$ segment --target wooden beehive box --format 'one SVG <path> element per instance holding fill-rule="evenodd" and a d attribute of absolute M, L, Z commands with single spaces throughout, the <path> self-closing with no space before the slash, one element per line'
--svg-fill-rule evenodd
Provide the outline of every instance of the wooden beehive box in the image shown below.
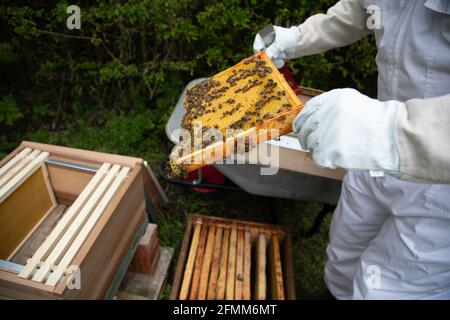
<path fill-rule="evenodd" d="M 177 300 L 276 300 L 295 299 L 295 282 L 294 278 L 290 235 L 286 228 L 281 226 L 237 220 L 196 215 L 191 217 L 188 222 L 179 256 L 170 299 Z"/>
<path fill-rule="evenodd" d="M 0 231 L 0 298 L 96 299 L 103 298 L 140 225 L 144 222 L 146 211 L 144 191 L 144 182 L 149 179 L 148 172 L 142 159 L 23 141 L 20 146 L 0 162 Z M 79 283 L 82 287 L 69 289 L 68 284 L 73 266 L 79 267 Z"/>
<path fill-rule="evenodd" d="M 258 144 L 288 133 L 292 131 L 292 123 L 296 116 L 303 107 L 302 103 L 283 76 L 264 52 L 260 52 L 217 74 L 199 83 L 188 89 L 184 103 L 186 111 L 182 123 L 183 129 L 190 131 L 190 139 L 183 139 L 180 144 L 175 147 L 170 156 L 170 165 L 175 174 L 185 173 L 237 153 L 247 151 Z"/>

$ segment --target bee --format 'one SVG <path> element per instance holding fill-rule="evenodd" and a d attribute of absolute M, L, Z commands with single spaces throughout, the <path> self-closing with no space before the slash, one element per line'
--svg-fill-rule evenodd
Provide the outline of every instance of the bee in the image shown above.
<path fill-rule="evenodd" d="M 268 120 L 274 117 L 275 116 L 271 113 L 266 113 L 263 117 L 264 120 Z"/>
<path fill-rule="evenodd" d="M 286 116 L 282 116 L 276 120 L 279 122 L 284 122 L 286 120 Z"/>

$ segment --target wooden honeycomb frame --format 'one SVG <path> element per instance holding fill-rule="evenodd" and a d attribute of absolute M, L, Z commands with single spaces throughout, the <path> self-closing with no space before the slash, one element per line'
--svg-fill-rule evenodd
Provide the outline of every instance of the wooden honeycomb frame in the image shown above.
<path fill-rule="evenodd" d="M 291 132 L 291 125 L 297 114 L 304 106 L 283 76 L 264 52 L 260 52 L 192 87 L 188 90 L 185 102 L 186 113 L 183 119 L 182 127 L 190 131 L 193 137 L 196 131 L 202 133 L 208 129 L 216 129 L 226 138 L 203 145 L 199 148 L 194 149 L 191 140 L 191 146 L 181 143 L 173 149 L 170 158 L 170 165 L 175 174 L 187 173 L 223 158 L 224 159 L 240 151 L 246 151 L 255 145 Z M 262 95 L 269 84 L 275 84 L 271 93 Z M 238 150 L 238 141 L 246 141 L 244 150 Z M 246 78 L 230 81 L 235 77 L 246 73 Z M 259 134 L 262 129 L 267 129 L 269 134 L 264 136 Z M 201 121 L 201 128 L 194 128 L 195 121 Z M 228 128 L 239 129 L 231 134 L 226 132 Z M 260 101 L 269 98 L 269 101 L 261 106 Z M 259 65 L 260 71 L 250 72 Z M 218 90 L 223 88 L 228 87 L 225 92 Z M 249 87 L 247 91 L 235 92 Z M 194 95 L 194 100 L 189 96 Z M 192 99 L 198 104 L 192 103 Z M 191 152 L 186 152 L 187 148 Z"/>
<path fill-rule="evenodd" d="M 240 220 L 198 215 L 192 215 L 188 220 L 177 263 L 170 299 L 175 300 L 275 300 L 296 300 L 295 279 L 293 267 L 291 237 L 288 227 Z"/>

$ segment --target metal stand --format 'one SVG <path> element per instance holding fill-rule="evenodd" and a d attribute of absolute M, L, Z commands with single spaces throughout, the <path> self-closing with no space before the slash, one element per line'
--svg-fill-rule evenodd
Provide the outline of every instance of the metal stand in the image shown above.
<path fill-rule="evenodd" d="M 326 204 L 324 204 L 321 211 L 318 214 L 311 228 L 305 231 L 300 231 L 293 235 L 293 237 L 298 238 L 310 238 L 313 236 L 318 232 L 323 221 L 326 216 L 333 213 L 336 207 L 336 205 Z"/>
<path fill-rule="evenodd" d="M 182 180 L 178 179 L 173 179 L 164 174 L 164 169 L 165 163 L 163 162 L 160 166 L 159 171 L 158 169 L 158 174 L 162 179 L 168 183 L 181 186 L 193 188 L 202 188 L 219 190 L 234 191 L 242 191 L 242 189 L 237 186 L 233 185 L 225 185 L 206 183 L 202 183 L 202 178 L 201 169 L 198 169 L 199 171 L 198 179 L 193 181 Z"/>

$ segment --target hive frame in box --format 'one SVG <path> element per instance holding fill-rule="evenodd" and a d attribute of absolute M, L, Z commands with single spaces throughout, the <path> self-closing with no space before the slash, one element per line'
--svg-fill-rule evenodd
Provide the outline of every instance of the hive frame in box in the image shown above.
<path fill-rule="evenodd" d="M 20 146 L 0 162 L 0 168 L 26 148 L 37 149 L 50 153 L 52 160 L 73 162 L 92 167 L 99 167 L 103 162 L 108 162 L 131 168 L 130 174 L 105 208 L 104 212 L 92 226 L 91 232 L 86 232 L 83 243 L 74 254 L 72 264 L 79 266 L 81 273 L 81 290 L 69 290 L 66 284 L 62 281 L 53 286 L 18 277 L 19 270 L 15 270 L 4 265 L 0 266 L 0 296 L 8 298 L 38 298 L 63 299 L 84 298 L 91 299 L 103 297 L 112 278 L 128 248 L 136 231 L 144 220 L 145 212 L 145 202 L 143 188 L 143 160 L 135 158 L 74 149 L 29 142 L 23 142 Z M 56 171 L 54 165 L 49 164 L 50 180 L 54 179 L 58 186 L 55 195 L 58 201 L 69 203 L 76 199 L 81 190 L 92 175 L 77 182 L 72 186 L 76 189 L 72 194 L 68 192 L 71 182 L 64 179 L 55 179 Z"/>
<path fill-rule="evenodd" d="M 204 261 L 201 261 L 203 254 L 198 254 L 213 246 L 207 239 L 209 235 L 207 231 L 212 225 L 223 230 L 223 250 L 229 252 L 219 263 L 223 266 L 219 269 L 224 270 L 224 266 L 228 266 L 227 274 L 231 271 L 234 275 L 237 267 L 235 259 L 244 260 L 244 267 L 239 270 L 244 276 L 250 272 L 246 267 L 245 261 L 250 258 L 249 249 L 245 243 L 249 243 L 251 236 L 256 244 L 256 248 L 261 250 L 264 254 L 256 256 L 261 258 L 256 261 L 257 267 L 255 271 L 265 280 L 266 261 L 265 256 L 267 247 L 269 255 L 275 256 L 279 264 L 283 264 L 282 275 L 279 273 L 281 265 L 268 266 L 271 272 L 273 282 L 268 283 L 275 295 L 275 299 L 287 299 L 292 300 L 296 297 L 292 257 L 291 239 L 287 228 L 276 225 L 264 224 L 246 221 L 213 217 L 198 215 L 194 215 L 189 218 L 178 258 L 170 299 L 174 300 L 197 299 L 198 294 L 202 292 L 201 283 L 201 277 L 205 275 L 197 269 L 207 271 L 204 267 Z M 250 283 L 244 277 L 242 286 L 233 286 L 231 277 L 220 273 L 218 275 L 218 281 L 215 285 L 217 294 L 215 298 L 220 300 L 237 298 L 248 299 L 250 294 L 249 289 Z M 265 281 L 257 281 L 254 289 L 256 290 L 253 294 L 256 299 L 267 299 Z M 243 248 L 233 245 L 235 241 L 244 243 Z M 276 249 L 277 245 L 284 253 L 282 257 Z M 236 254 L 238 250 L 243 252 L 243 258 Z M 207 296 L 209 300 L 213 296 L 208 292 Z M 274 241 L 268 240 L 269 235 Z M 204 224 L 204 229 L 198 226 Z M 237 250 L 231 250 L 234 246 Z M 274 234 L 278 236 L 272 238 Z M 198 274 L 196 279 L 196 271 Z"/>
<path fill-rule="evenodd" d="M 44 257 L 47 256 L 46 261 L 45 259 L 47 265 L 52 265 L 55 261 L 50 262 L 50 252 L 55 246 L 57 241 L 61 241 L 64 232 L 71 227 L 69 226 L 74 220 L 81 209 L 81 206 L 87 202 L 88 198 L 106 173 L 110 166 L 110 164 L 103 164 L 102 166 L 81 193 L 49 235 L 39 248 L 30 259 L 24 269 L 19 273 L 19 277 L 23 278 L 27 278 L 31 276 L 35 269 Z M 39 277 L 36 273 L 34 277 Z M 60 248 L 64 245 L 62 244 Z"/>

